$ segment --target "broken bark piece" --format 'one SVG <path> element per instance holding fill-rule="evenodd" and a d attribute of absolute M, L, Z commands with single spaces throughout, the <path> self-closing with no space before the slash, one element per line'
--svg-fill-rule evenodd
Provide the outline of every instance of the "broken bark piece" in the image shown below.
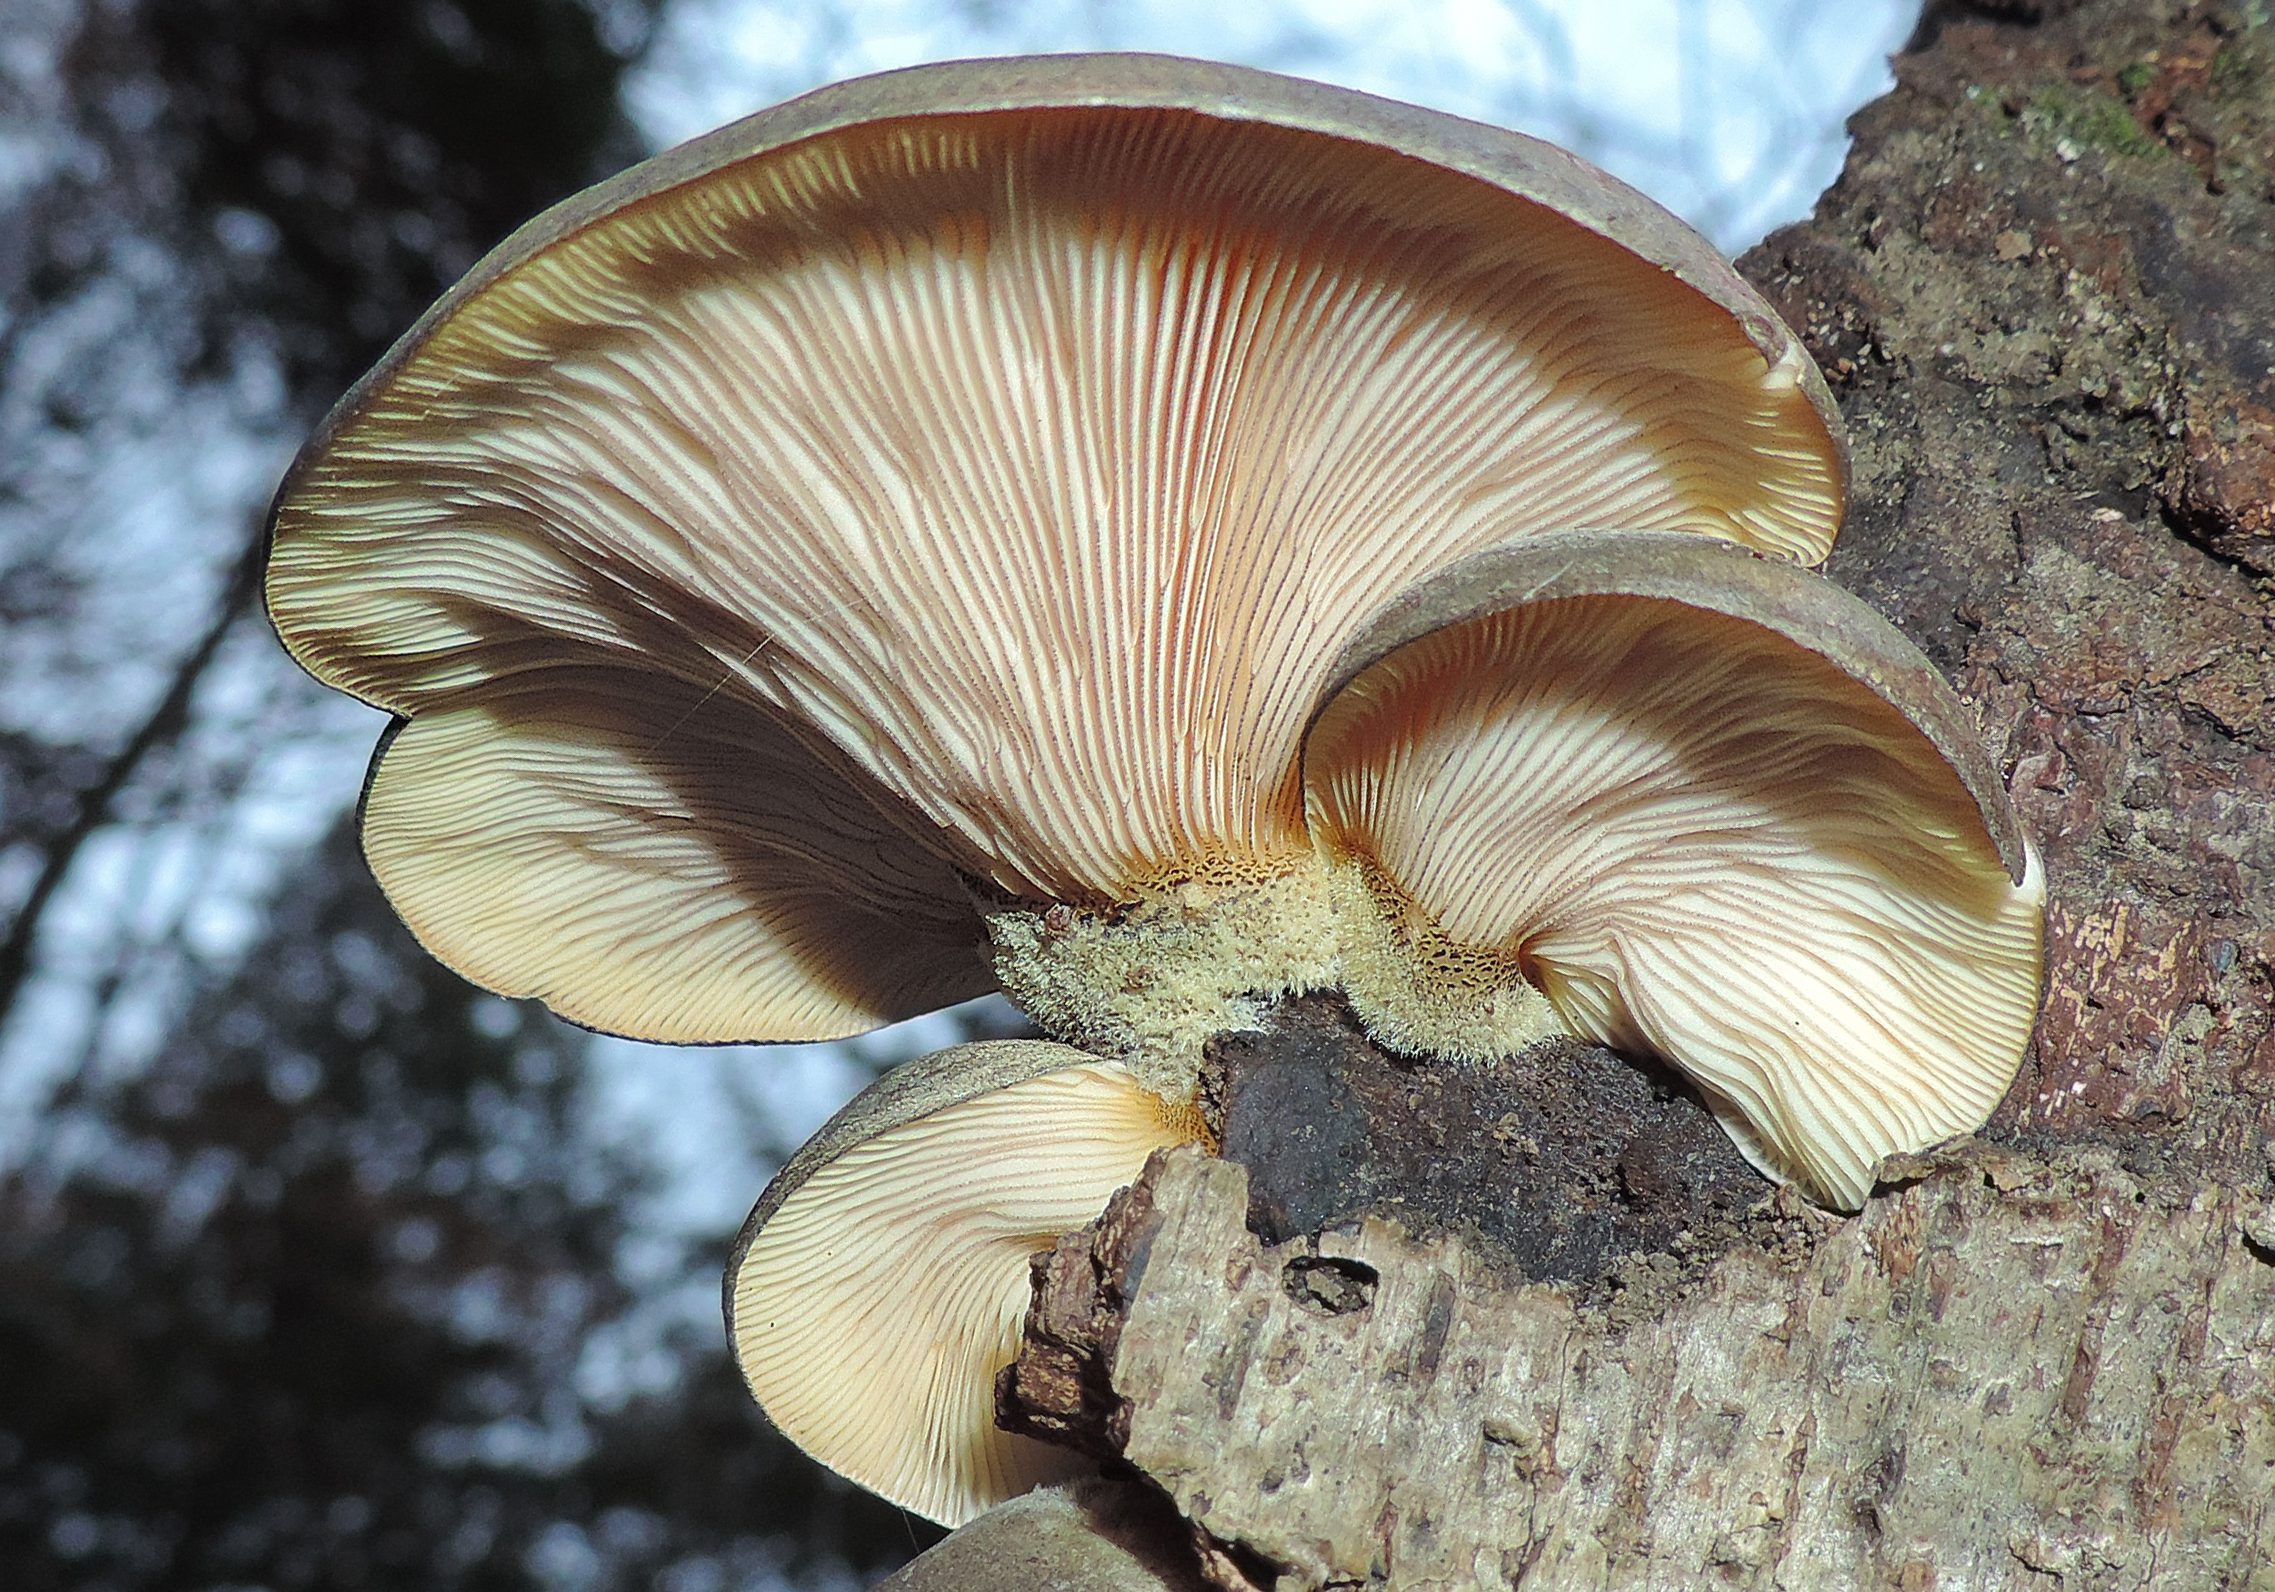
<path fill-rule="evenodd" d="M 2275 409 L 2238 397 L 2225 404 L 2205 404 L 2206 414 L 2191 414 L 2183 430 L 2185 457 L 2176 479 L 2165 486 L 2164 502 L 2179 529 L 2210 552 L 2258 576 L 2275 575 Z"/>
<path fill-rule="evenodd" d="M 1110 1459 L 1118 1456 L 1127 1435 L 1127 1405 L 1112 1388 L 1110 1372 L 1131 1279 L 1141 1274 L 1152 1229 L 1151 1180 L 1142 1176 L 1136 1184 L 1113 1195 L 1098 1221 L 1065 1236 L 1032 1259 L 1034 1294 L 1017 1357 L 997 1375 L 998 1424 L 1006 1430 Z M 1159 1152 L 1146 1165 L 1151 1172 Z"/>
<path fill-rule="evenodd" d="M 880 1584 L 876 1592 L 1199 1592 L 1204 1585 L 1182 1524 L 1155 1493 L 1133 1484 L 1092 1480 L 1053 1486 L 1004 1502 L 965 1525 Z"/>

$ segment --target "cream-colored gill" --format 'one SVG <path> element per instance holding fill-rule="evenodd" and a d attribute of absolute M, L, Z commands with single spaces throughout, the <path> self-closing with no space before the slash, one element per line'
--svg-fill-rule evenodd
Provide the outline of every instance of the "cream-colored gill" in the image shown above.
<path fill-rule="evenodd" d="M 406 724 L 381 753 L 364 801 L 363 846 L 388 899 L 427 948 L 474 981 L 501 994 L 539 997 L 569 1019 L 606 1031 L 665 1041 L 810 1039 L 852 1034 L 985 992 L 995 985 L 961 887 L 936 854 L 895 828 L 869 781 L 746 700 L 661 677 L 586 667 L 510 676 L 456 705 L 433 708 Z"/>
<path fill-rule="evenodd" d="M 730 1341 L 748 1386 L 777 1427 L 817 1460 L 895 1503 L 951 1527 L 1038 1483 L 1083 1468 L 1078 1458 L 995 1426 L 995 1374 L 1014 1357 L 1029 1296 L 1029 1256 L 1101 1214 L 1109 1195 L 1134 1179 L 1152 1151 L 1196 1138 L 1199 1118 L 1139 1086 L 1123 1068 L 1061 1045 L 1011 1040 L 955 1047 L 888 1074 L 816 1135 L 767 1190 L 730 1262 L 725 1287 Z"/>

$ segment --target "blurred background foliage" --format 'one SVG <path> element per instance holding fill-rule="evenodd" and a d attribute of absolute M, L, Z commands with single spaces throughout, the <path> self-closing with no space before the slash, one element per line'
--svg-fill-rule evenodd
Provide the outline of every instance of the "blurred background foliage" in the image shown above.
<path fill-rule="evenodd" d="M 1397 52 L 1364 0 L 1286 0 L 1247 31 L 1194 7 L 635 0 L 0 0 L 0 1461 L 0 1586 L 18 1592 L 183 1588 L 708 1589 L 862 1584 L 936 1535 L 813 1469 L 776 1439 L 739 1390 L 716 1319 L 716 1268 L 734 1223 L 789 1146 L 882 1064 L 1017 1020 L 985 1005 L 856 1046 L 660 1057 L 472 990 L 415 949 L 361 869 L 347 812 L 377 717 L 316 690 L 281 656 L 258 610 L 259 509 L 294 447 L 342 389 L 480 253 L 536 210 L 702 123 L 830 77 L 928 54 L 1139 44 L 1367 78 Z M 1508 82 L 1413 78 L 1413 96 L 1533 125 L 1614 163 L 1623 150 L 1689 181 L 1688 206 L 1727 242 L 1805 204 L 1839 156 L 1838 118 L 1870 91 L 1907 18 L 1895 0 L 1821 27 L 1811 2 L 1670 0 L 1680 117 L 1658 133 L 1604 112 L 1549 6 L 1443 6 L 1532 52 Z M 1786 75 L 1718 80 L 1735 14 Z M 1753 115 L 1742 149 L 1713 141 L 1720 102 Z M 1453 34 L 1413 48 L 1461 54 Z"/>

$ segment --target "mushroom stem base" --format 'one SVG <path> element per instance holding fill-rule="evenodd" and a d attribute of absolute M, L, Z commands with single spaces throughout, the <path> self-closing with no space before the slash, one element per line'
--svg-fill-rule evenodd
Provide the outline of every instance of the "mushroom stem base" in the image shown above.
<path fill-rule="evenodd" d="M 1260 879 L 1233 882 L 1188 880 L 1157 888 L 1111 913 L 1090 913 L 1060 905 L 997 907 L 986 914 L 997 976 L 1006 994 L 1051 1036 L 1126 1063 L 1167 1099 L 1188 1100 L 1197 1084 L 1203 1047 L 1218 1033 L 1260 1030 L 1273 1003 L 1294 995 L 1340 989 L 1374 1041 L 1398 1052 L 1480 1062 L 1509 1057 L 1569 1031 L 1511 956 L 1454 942 L 1363 863 L 1317 857 Z"/>
<path fill-rule="evenodd" d="M 1189 1099 L 1197 1084 L 1203 1047 L 1215 1033 L 1258 1029 L 1269 1004 L 1279 997 L 1333 987 L 1338 981 L 1336 908 L 1323 869 L 1302 865 L 1257 880 L 1233 882 L 1188 880 L 1146 892 L 1136 902 L 1107 913 L 1022 906 L 992 910 L 986 916 L 1000 986 L 1045 1031 L 1070 1044 L 1129 1063 L 1146 1083 L 1170 1099 Z"/>

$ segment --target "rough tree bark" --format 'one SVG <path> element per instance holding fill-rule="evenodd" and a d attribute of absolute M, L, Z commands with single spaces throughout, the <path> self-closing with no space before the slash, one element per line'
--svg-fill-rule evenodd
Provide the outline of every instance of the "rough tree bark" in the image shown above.
<path fill-rule="evenodd" d="M 1006 1420 L 1106 1454 L 1129 1488 L 1166 1496 L 1194 1532 L 1185 1581 L 1274 1586 L 2275 1588 L 2275 418 L 2275 28 L 2264 0 L 2019 0 L 1933 9 L 1889 96 L 1860 114 L 1849 167 L 1810 221 L 1773 236 L 1742 263 L 1806 339 L 1840 395 L 1854 441 L 1855 509 L 1828 571 L 1905 627 L 1974 704 L 2051 875 L 2047 996 L 2033 1049 L 2005 1105 L 1976 1140 L 1890 1166 L 1862 1215 L 1836 1220 L 1744 1180 L 1680 1092 L 1583 1046 L 1498 1079 L 1379 1063 L 1317 1002 L 1285 1013 L 1278 1034 L 1224 1044 L 1227 1160 L 1166 1156 L 1100 1221 L 1041 1263 L 1027 1350 L 1001 1389 Z M 1168 1585 L 1159 1558 L 1135 1580 L 1090 1568 L 1064 1585 Z M 984 1525 L 971 1578 L 923 1585 L 992 1585 Z"/>

